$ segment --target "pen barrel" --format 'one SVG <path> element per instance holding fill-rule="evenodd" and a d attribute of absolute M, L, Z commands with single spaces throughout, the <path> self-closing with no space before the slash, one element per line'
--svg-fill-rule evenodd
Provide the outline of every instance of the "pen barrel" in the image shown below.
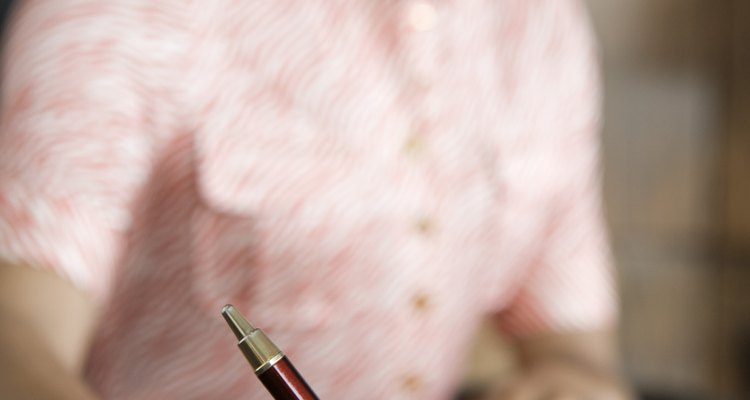
<path fill-rule="evenodd" d="M 257 375 L 259 379 L 276 400 L 319 400 L 308 384 L 304 380 L 285 355 L 265 371 Z"/>

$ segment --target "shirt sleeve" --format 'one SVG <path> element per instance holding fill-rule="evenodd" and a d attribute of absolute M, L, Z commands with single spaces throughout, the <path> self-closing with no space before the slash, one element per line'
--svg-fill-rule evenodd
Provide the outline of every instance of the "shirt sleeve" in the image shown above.
<path fill-rule="evenodd" d="M 168 61 L 175 58 L 175 49 L 160 48 L 152 29 L 138 23 L 141 13 L 157 13 L 153 8 L 141 11 L 125 2 L 73 1 L 23 1 L 16 10 L 4 45 L 0 113 L 0 259 L 54 272 L 100 301 L 107 295 L 114 270 L 130 223 L 132 208 L 147 180 L 160 132 L 170 124 L 165 121 L 168 86 L 158 79 L 165 76 Z"/>
<path fill-rule="evenodd" d="M 544 199 L 538 212 L 545 217 L 532 260 L 523 272 L 519 286 L 508 307 L 499 315 L 502 328 L 513 335 L 526 335 L 546 332 L 583 331 L 609 328 L 615 324 L 617 315 L 616 293 L 607 232 L 601 207 L 599 151 L 600 90 L 596 48 L 583 7 L 577 1 L 539 2 L 548 5 L 531 19 L 536 26 L 533 43 L 541 45 L 530 50 L 525 61 L 527 85 L 539 100 L 528 111 L 534 121 L 531 125 L 544 149 L 539 181 L 527 183 Z"/>

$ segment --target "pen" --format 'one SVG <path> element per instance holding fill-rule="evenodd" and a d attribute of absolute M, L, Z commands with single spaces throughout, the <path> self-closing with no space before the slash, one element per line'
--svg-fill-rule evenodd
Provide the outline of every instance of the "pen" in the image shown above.
<path fill-rule="evenodd" d="M 228 304 L 222 310 L 222 314 L 239 341 L 238 346 L 254 370 L 256 375 L 275 400 L 319 400 L 310 387 L 280 349 L 259 329 L 252 326 L 232 305 Z"/>

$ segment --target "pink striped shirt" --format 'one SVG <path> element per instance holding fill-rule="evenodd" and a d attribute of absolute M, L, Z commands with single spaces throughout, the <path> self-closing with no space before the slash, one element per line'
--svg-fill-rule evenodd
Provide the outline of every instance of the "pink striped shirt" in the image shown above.
<path fill-rule="evenodd" d="M 598 83 L 593 42 L 581 5 L 571 0 L 298 1 L 34 0 L 22 2 L 5 44 L 0 135 L 0 257 L 51 270 L 91 294 L 103 312 L 87 365 L 87 378 L 104 399 L 267 398 L 234 345 L 234 339 L 218 313 L 226 302 L 234 303 L 284 349 L 323 399 L 447 399 L 457 386 L 464 353 L 480 318 L 496 314 L 500 326 L 512 334 L 603 328 L 614 322 L 615 304 L 598 190 Z"/>

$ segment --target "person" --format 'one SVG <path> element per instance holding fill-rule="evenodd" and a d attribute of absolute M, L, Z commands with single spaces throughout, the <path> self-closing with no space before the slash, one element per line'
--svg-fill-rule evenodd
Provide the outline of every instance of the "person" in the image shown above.
<path fill-rule="evenodd" d="M 599 97 L 596 51 L 583 6 L 572 0 L 452 1 L 248 1 L 28 0 L 18 4 L 4 46 L 0 138 L 0 315 L 2 322 L 0 391 L 9 398 L 70 399 L 266 398 L 218 313 L 226 302 L 234 304 L 283 348 L 322 399 L 449 399 L 460 385 L 462 360 L 478 324 L 487 317 L 516 341 L 524 363 L 521 375 L 499 386 L 489 397 L 516 399 L 627 399 L 615 352 L 616 301 L 599 193 L 598 151 Z"/>

